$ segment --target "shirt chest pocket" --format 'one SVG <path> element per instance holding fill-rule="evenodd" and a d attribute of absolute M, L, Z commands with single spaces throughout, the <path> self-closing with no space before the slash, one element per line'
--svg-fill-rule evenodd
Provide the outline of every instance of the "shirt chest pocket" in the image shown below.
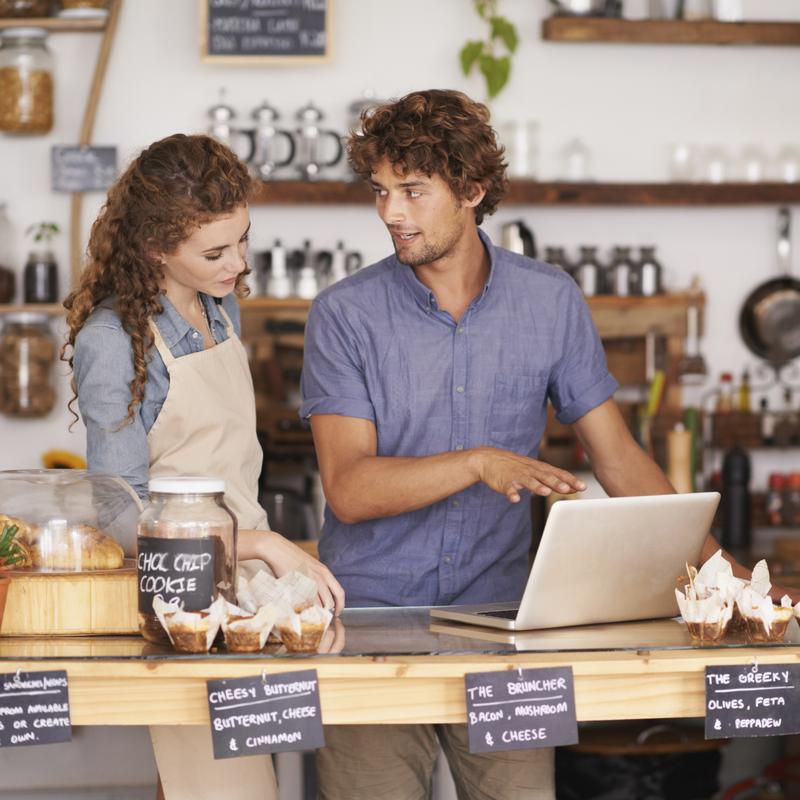
<path fill-rule="evenodd" d="M 546 419 L 547 386 L 548 382 L 547 375 L 523 375 L 507 373 L 497 373 L 495 378 L 490 406 L 488 425 L 488 438 L 491 445 L 527 455 L 537 446 L 543 433 Z"/>

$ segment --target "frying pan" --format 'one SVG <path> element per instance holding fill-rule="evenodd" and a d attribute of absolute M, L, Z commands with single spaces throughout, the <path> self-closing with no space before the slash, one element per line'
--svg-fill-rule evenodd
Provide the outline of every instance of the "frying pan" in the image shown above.
<path fill-rule="evenodd" d="M 783 274 L 759 285 L 749 294 L 742 307 L 739 317 L 740 333 L 745 344 L 752 353 L 765 360 L 778 370 L 800 354 L 800 280 L 791 276 L 790 211 L 786 208 L 780 208 L 778 214 L 778 260 Z"/>

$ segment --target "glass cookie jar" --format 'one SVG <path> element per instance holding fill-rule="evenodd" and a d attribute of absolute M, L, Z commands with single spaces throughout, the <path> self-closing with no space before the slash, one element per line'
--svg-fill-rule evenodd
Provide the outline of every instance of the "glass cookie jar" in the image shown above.
<path fill-rule="evenodd" d="M 148 486 L 151 502 L 139 518 L 137 555 L 139 627 L 144 638 L 152 642 L 167 644 L 169 640 L 153 610 L 153 601 L 157 596 L 167 603 L 191 612 L 204 610 L 220 595 L 230 602 L 235 602 L 237 551 L 237 520 L 224 501 L 224 480 L 204 477 L 165 477 L 151 479 Z"/>
<path fill-rule="evenodd" d="M 0 131 L 11 134 L 46 134 L 53 128 L 53 96 L 54 92 L 53 59 L 46 45 L 47 33 L 43 28 L 20 28 L 5 29 L 0 38 Z"/>

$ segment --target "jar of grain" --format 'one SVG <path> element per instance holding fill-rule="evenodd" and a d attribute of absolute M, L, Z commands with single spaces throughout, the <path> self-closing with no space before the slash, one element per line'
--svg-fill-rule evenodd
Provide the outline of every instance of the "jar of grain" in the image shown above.
<path fill-rule="evenodd" d="M 13 134 L 46 134 L 53 128 L 53 60 L 46 43 L 47 35 L 45 29 L 21 27 L 4 30 L 0 38 L 0 131 Z"/>
<path fill-rule="evenodd" d="M 50 0 L 0 0 L 0 17 L 36 17 L 40 18 L 49 16 L 51 11 L 51 5 Z"/>
<path fill-rule="evenodd" d="M 20 312 L 0 316 L 0 403 L 0 413 L 16 417 L 39 417 L 47 415 L 54 408 L 55 392 L 51 384 L 52 369 L 56 355 L 56 345 L 50 329 L 48 314 Z"/>

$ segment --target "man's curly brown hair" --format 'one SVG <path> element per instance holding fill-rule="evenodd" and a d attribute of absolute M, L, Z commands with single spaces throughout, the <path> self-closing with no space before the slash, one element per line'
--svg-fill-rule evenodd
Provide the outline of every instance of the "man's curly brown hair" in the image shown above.
<path fill-rule="evenodd" d="M 480 224 L 485 216 L 494 213 L 508 186 L 505 173 L 504 148 L 497 143 L 495 133 L 489 123 L 490 114 L 486 106 L 472 100 L 460 91 L 428 90 L 410 93 L 398 100 L 365 111 L 361 116 L 362 131 L 352 131 L 347 142 L 348 160 L 354 171 L 367 181 L 378 164 L 386 158 L 402 174 L 419 172 L 428 176 L 438 175 L 446 182 L 457 199 L 462 200 L 473 196 L 475 183 L 480 184 L 486 194 L 475 210 L 476 223 Z"/>
<path fill-rule="evenodd" d="M 164 276 L 160 256 L 173 253 L 199 226 L 222 214 L 230 213 L 247 202 L 251 181 L 246 166 L 226 147 L 208 136 L 177 134 L 153 143 L 139 155 L 110 189 L 106 201 L 92 227 L 88 248 L 88 259 L 77 286 L 63 302 L 67 312 L 68 336 L 60 356 L 72 369 L 75 340 L 89 317 L 105 299 L 112 297 L 123 328 L 131 338 L 134 377 L 130 385 L 131 397 L 123 424 L 132 421 L 138 404 L 142 402 L 147 376 L 148 353 L 155 343 L 148 321 L 161 313 L 160 289 Z M 247 270 L 237 277 L 234 291 L 240 298 L 248 293 L 244 280 Z M 71 411 L 77 396 L 74 377 L 72 381 L 73 397 L 69 404 Z"/>

